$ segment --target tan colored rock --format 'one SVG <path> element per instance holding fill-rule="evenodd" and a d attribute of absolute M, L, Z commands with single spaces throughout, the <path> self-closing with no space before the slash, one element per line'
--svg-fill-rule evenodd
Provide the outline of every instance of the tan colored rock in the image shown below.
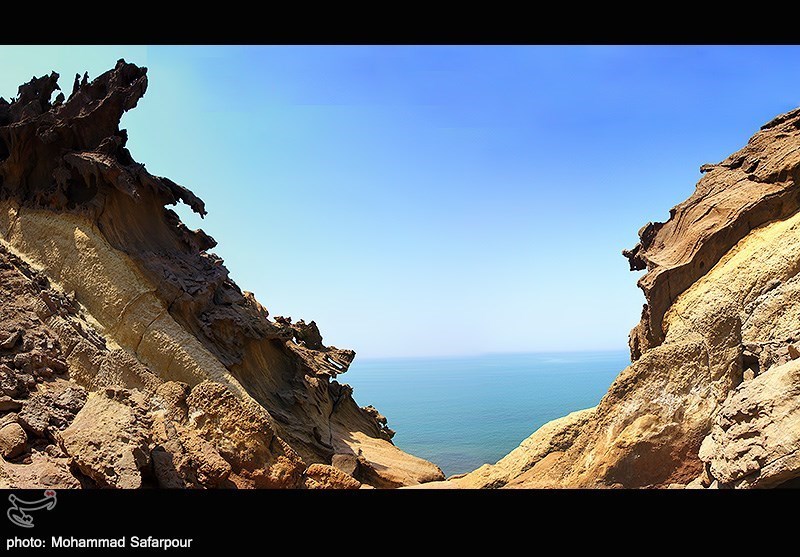
<path fill-rule="evenodd" d="M 84 474 L 96 482 L 99 486 L 129 489 L 142 487 L 142 479 L 140 470 L 149 464 L 149 450 L 151 419 L 147 412 L 146 400 L 142 393 L 129 390 L 108 388 L 90 394 L 86 403 L 69 426 L 60 435 L 60 444 L 72 462 Z"/>
<path fill-rule="evenodd" d="M 156 391 L 156 396 L 153 400 L 159 409 L 164 409 L 166 417 L 174 422 L 185 423 L 188 418 L 188 405 L 186 400 L 192 390 L 188 384 L 179 382 L 169 381 L 159 386 Z"/>
<path fill-rule="evenodd" d="M 392 488 L 445 480 L 444 475 L 439 467 L 428 461 L 406 453 L 398 448 L 386 439 L 386 431 L 381 429 L 382 424 L 362 421 L 363 410 L 348 395 L 341 398 L 330 418 L 331 437 L 337 463 L 346 462 L 355 457 L 357 463 L 356 478 L 363 483 L 379 488 Z"/>
<path fill-rule="evenodd" d="M 0 428 L 0 456 L 6 459 L 13 458 L 19 455 L 25 451 L 27 443 L 27 435 L 24 429 L 18 423 L 11 423 Z"/>
<path fill-rule="evenodd" d="M 268 419 L 267 415 L 252 408 L 248 408 L 221 384 L 207 381 L 196 386 L 186 400 L 189 422 L 200 435 L 217 446 L 225 457 L 232 459 L 238 467 L 252 467 L 269 460 L 271 456 L 270 447 L 274 433 Z"/>
<path fill-rule="evenodd" d="M 706 487 L 702 482 L 700 477 L 699 477 L 687 484 L 685 488 L 688 489 L 705 489 Z"/>
<path fill-rule="evenodd" d="M 341 450 L 346 447 L 353 451 L 358 456 L 359 468 L 359 480 L 378 488 L 391 488 L 425 483 L 444 479 L 444 475 L 438 467 L 428 461 L 408 454 L 398 448 L 386 440 L 371 437 L 357 431 L 352 433 L 350 439 L 341 445 Z"/>
<path fill-rule="evenodd" d="M 595 408 L 591 408 L 574 412 L 566 416 L 545 424 L 520 444 L 517 448 L 493 465 L 484 465 L 474 471 L 459 478 L 452 480 L 458 487 L 474 489 L 487 488 L 499 488 L 504 486 L 511 480 L 521 475 L 550 453 L 558 451 L 562 452 L 571 446 L 586 424 L 594 416 Z"/>
<path fill-rule="evenodd" d="M 506 487 L 600 487 L 618 485 L 625 487 L 665 486 L 671 483 L 686 483 L 698 475 L 702 467 L 696 453 L 715 407 L 732 385 L 732 379 L 723 366 L 715 380 L 715 367 L 709 368 L 704 343 L 687 339 L 680 343 L 666 343 L 650 350 L 620 374 L 596 409 L 595 416 L 586 423 L 572 444 L 562 452 L 558 451 L 548 455 L 517 479 L 508 483 Z M 717 340 L 719 358 L 731 358 L 736 362 L 735 347 L 725 348 L 726 336 Z"/>
<path fill-rule="evenodd" d="M 376 418 L 374 412 L 358 407 L 350 396 L 351 388 L 347 385 L 333 384 L 339 391 L 338 401 L 330 417 L 330 436 L 337 462 L 343 462 L 347 454 L 355 457 L 358 463 L 356 478 L 360 481 L 378 488 L 391 488 L 414 485 L 444 480 L 445 476 L 439 467 L 428 461 L 404 452 L 387 439 L 391 435 L 380 418 Z M 369 421 L 364 418 L 365 414 L 371 417 Z"/>
<path fill-rule="evenodd" d="M 0 489 L 40 489 L 44 488 L 63 489 L 75 489 L 81 487 L 81 483 L 71 472 L 68 459 L 63 457 L 52 456 L 40 451 L 33 451 L 29 463 L 10 463 L 0 458 Z"/>
<path fill-rule="evenodd" d="M 561 468 L 564 456 L 564 452 L 558 451 L 554 451 L 541 458 L 534 466 L 527 471 L 509 481 L 504 487 L 507 489 L 516 489 L 520 488 L 529 489 L 544 489 L 558 487 L 572 487 L 561 485 L 561 476 L 562 472 Z M 592 485 L 592 487 L 604 487 L 600 485 Z"/>
<path fill-rule="evenodd" d="M 304 486 L 308 489 L 359 489 L 362 483 L 347 474 L 331 466 L 322 464 L 312 464 L 306 470 L 304 476 Z"/>
<path fill-rule="evenodd" d="M 648 349 L 663 343 L 666 333 L 662 320 L 668 309 L 681 294 L 708 271 L 739 241 L 756 228 L 771 221 L 786 219 L 800 207 L 800 201 L 795 194 L 795 182 L 793 173 L 800 163 L 800 153 L 797 148 L 800 138 L 800 131 L 795 125 L 800 119 L 800 109 L 795 109 L 766 124 L 750 139 L 745 147 L 718 164 L 703 165 L 700 170 L 706 174 L 698 183 L 692 196 L 672 209 L 669 220 L 664 223 L 648 223 L 639 231 L 640 241 L 633 249 L 623 252 L 628 259 L 632 270 L 648 269 L 638 282 L 648 302 L 639 325 L 631 332 L 630 342 L 632 358 L 636 359 Z"/>
<path fill-rule="evenodd" d="M 527 471 L 509 481 L 505 487 L 668 487 L 673 484 L 692 485 L 704 474 L 705 462 L 712 463 L 712 478 L 700 479 L 701 486 L 754 485 L 755 466 L 770 466 L 767 484 L 782 481 L 793 474 L 792 458 L 776 456 L 800 446 L 791 441 L 772 447 L 768 422 L 755 423 L 743 407 L 738 415 L 752 430 L 737 438 L 741 423 L 723 436 L 714 424 L 725 415 L 724 408 L 738 400 L 738 392 L 754 393 L 770 382 L 769 375 L 794 359 L 794 346 L 800 339 L 800 219 L 794 175 L 800 164 L 800 111 L 794 111 L 767 125 L 743 150 L 710 169 L 690 199 L 675 208 L 668 224 L 647 226 L 641 232 L 642 244 L 628 254 L 633 267 L 647 265 L 649 271 L 640 281 L 649 302 L 640 324 L 631 334 L 633 364 L 621 372 L 571 446 L 548 454 Z M 760 443 L 780 460 L 759 462 Z M 715 433 L 704 445 L 702 456 L 698 454 L 713 425 Z M 758 404 L 785 404 L 780 398 L 769 402 L 765 399 Z M 782 420 L 792 419 L 788 407 Z M 734 388 L 733 402 L 725 402 Z"/>
<path fill-rule="evenodd" d="M 450 479 L 446 480 L 441 480 L 417 484 L 408 485 L 399 487 L 398 489 L 405 489 L 403 490 L 411 489 L 415 490 L 426 489 L 440 490 L 455 489 L 463 489 L 464 487 L 457 482 Z"/>
<path fill-rule="evenodd" d="M 153 420 L 153 442 L 155 446 L 151 453 L 154 471 L 159 487 L 174 488 L 223 487 L 231 473 L 231 465 L 221 457 L 212 444 L 202 438 L 192 430 L 161 415 L 156 415 Z"/>
<path fill-rule="evenodd" d="M 186 401 L 188 408 L 188 425 L 202 438 L 209 442 L 231 466 L 234 473 L 242 478 L 245 486 L 262 487 L 299 487 L 305 466 L 299 456 L 284 442 L 275 436 L 268 415 L 261 406 L 240 400 L 222 384 L 208 381 L 204 381 L 192 389 Z"/>
<path fill-rule="evenodd" d="M 333 455 L 330 465 L 350 476 L 355 477 L 359 475 L 359 464 L 357 456 L 353 454 L 342 454 L 338 453 Z"/>
<path fill-rule="evenodd" d="M 7 238 L 9 244 L 32 259 L 65 288 L 75 292 L 107 334 L 122 346 L 133 351 L 141 362 L 157 371 L 160 378 L 196 384 L 207 378 L 222 382 L 243 396 L 247 396 L 241 386 L 212 354 L 167 312 L 166 308 L 154 293 L 154 289 L 129 257 L 109 244 L 98 232 L 95 226 L 82 215 L 60 214 L 56 217 L 51 211 L 24 208 L 18 211 L 18 216 Z M 93 366 L 85 361 L 76 367 L 83 372 L 78 380 L 90 384 L 100 371 L 100 362 Z M 79 362 L 80 350 L 70 359 Z M 93 351 L 87 357 L 95 358 Z"/>
<path fill-rule="evenodd" d="M 699 453 L 701 459 L 707 464 L 710 477 L 724 487 L 750 488 L 755 487 L 775 487 L 800 475 L 800 361 L 793 360 L 788 363 L 774 367 L 752 380 L 737 387 L 724 402 L 716 416 L 710 433 L 704 440 Z"/>

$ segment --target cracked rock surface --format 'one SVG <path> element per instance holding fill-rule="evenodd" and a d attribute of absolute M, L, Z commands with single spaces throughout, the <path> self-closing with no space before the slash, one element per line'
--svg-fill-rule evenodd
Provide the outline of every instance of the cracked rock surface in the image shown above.
<path fill-rule="evenodd" d="M 716 481 L 719 487 L 750 488 L 776 487 L 800 476 L 800 361 L 793 360 L 785 364 L 774 366 L 770 371 L 740 385 L 733 391 L 722 405 L 714 420 L 711 431 L 702 444 L 699 455 L 707 467 L 707 482 Z"/>

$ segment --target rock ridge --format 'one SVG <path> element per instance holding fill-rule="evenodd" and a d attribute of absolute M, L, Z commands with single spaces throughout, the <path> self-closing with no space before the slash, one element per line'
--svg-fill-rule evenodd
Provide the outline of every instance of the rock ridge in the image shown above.
<path fill-rule="evenodd" d="M 382 488 L 444 479 L 437 466 L 395 448 L 385 419 L 376 410 L 357 406 L 350 387 L 335 379 L 349 368 L 356 353 L 325 344 L 316 323 L 271 316 L 252 294 L 235 285 L 221 258 L 210 252 L 217 242 L 202 230 L 189 230 L 168 206 L 183 202 L 202 217 L 207 213 L 203 201 L 188 189 L 167 178 L 152 174 L 127 150 L 127 132 L 118 127 L 123 113 L 136 107 L 148 88 L 147 69 L 120 60 L 113 69 L 93 79 L 76 75 L 69 97 L 60 91 L 57 72 L 23 84 L 10 102 L 0 98 L 0 272 L 5 275 L 0 287 L 0 377 L 7 392 L 0 401 L 0 485 L 66 487 L 263 487 L 356 488 L 364 484 Z"/>
<path fill-rule="evenodd" d="M 702 177 L 691 197 L 671 209 L 666 223 L 647 223 L 639 232 L 639 244 L 623 252 L 632 270 L 648 270 L 638 281 L 646 300 L 640 320 L 628 336 L 632 364 L 621 372 L 595 409 L 576 413 L 543 426 L 511 453 L 495 464 L 428 487 L 547 488 L 732 488 L 800 486 L 800 441 L 798 437 L 800 338 L 800 108 L 779 116 L 762 127 L 743 148 L 719 163 L 701 166 Z"/>

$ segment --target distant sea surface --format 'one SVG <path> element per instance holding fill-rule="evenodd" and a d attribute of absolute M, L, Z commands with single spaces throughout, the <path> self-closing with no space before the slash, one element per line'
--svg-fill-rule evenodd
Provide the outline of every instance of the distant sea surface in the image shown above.
<path fill-rule="evenodd" d="M 494 463 L 509 452 L 544 423 L 598 403 L 615 377 L 630 363 L 628 351 L 520 354 L 497 354 L 460 358 L 356 359 L 348 372 L 339 377 L 339 381 L 353 385 L 356 402 L 362 406 L 372 404 L 388 418 L 388 425 L 397 432 L 393 441 L 399 448 L 438 464 L 447 476 L 471 471 L 486 463 Z"/>

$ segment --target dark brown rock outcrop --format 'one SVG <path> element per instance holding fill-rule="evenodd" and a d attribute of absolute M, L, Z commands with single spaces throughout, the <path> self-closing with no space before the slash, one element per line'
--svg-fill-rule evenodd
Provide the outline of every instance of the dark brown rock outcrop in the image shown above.
<path fill-rule="evenodd" d="M 249 293 L 239 290 L 219 257 L 209 252 L 217 243 L 201 230 L 190 231 L 167 206 L 182 202 L 202 216 L 207 212 L 202 201 L 186 188 L 147 171 L 126 149 L 127 133 L 118 127 L 122 113 L 135 107 L 147 89 L 146 69 L 119 60 L 115 68 L 93 80 L 77 78 L 69 97 L 59 92 L 57 73 L 34 79 L 21 87 L 11 103 L 0 98 L 0 274 L 0 296 L 9 304 L 0 306 L 0 387 L 7 398 L 0 400 L 0 412 L 17 412 L 16 422 L 37 440 L 28 449 L 52 466 L 68 465 L 83 484 L 128 487 L 151 484 L 173 487 L 302 487 L 305 469 L 312 464 L 330 465 L 335 454 L 360 458 L 376 483 L 417 483 L 442 476 L 436 466 L 401 452 L 390 443 L 391 432 L 378 412 L 357 407 L 350 388 L 331 379 L 347 371 L 356 353 L 325 345 L 316 323 L 275 318 Z M 87 445 L 93 423 L 107 424 L 101 448 Z M 99 464 L 120 451 L 136 455 L 108 466 L 114 477 L 106 475 Z M 63 398 L 60 383 L 71 385 L 82 397 Z M 130 412 L 143 413 L 135 436 L 130 430 Z M 399 476 L 384 465 L 388 456 L 404 470 Z M 4 476 L 10 486 L 16 477 L 30 477 L 17 471 Z M 121 448 L 135 439 L 135 450 Z"/>

